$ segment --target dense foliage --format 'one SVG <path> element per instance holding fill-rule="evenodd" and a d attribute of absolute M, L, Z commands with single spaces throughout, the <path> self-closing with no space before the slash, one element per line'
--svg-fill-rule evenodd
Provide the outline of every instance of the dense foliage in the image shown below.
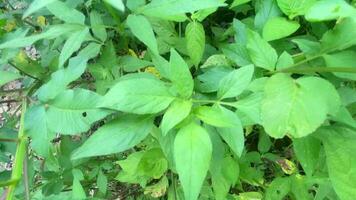
<path fill-rule="evenodd" d="M 10 110 L 1 111 L 2 123 L 0 130 L 0 180 L 2 199 L 64 200 L 69 199 L 106 199 L 235 200 L 356 200 L 356 0 L 82 0 L 8 0 L 0 3 L 0 66 L 1 106 L 9 105 Z M 21 84 L 16 88 L 8 89 L 14 83 Z"/>

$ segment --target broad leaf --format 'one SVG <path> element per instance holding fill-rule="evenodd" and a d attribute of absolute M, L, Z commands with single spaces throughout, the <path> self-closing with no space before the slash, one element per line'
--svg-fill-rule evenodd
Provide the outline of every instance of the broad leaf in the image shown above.
<path fill-rule="evenodd" d="M 50 4 L 47 5 L 47 9 L 54 15 L 58 18 L 62 20 L 67 23 L 73 23 L 84 24 L 85 18 L 84 14 L 75 9 L 69 7 L 63 2 L 59 1 L 55 1 Z"/>
<path fill-rule="evenodd" d="M 176 169 L 178 173 L 180 181 L 182 185 L 184 193 L 185 200 L 197 200 L 209 167 L 212 153 L 212 145 L 208 132 L 200 126 L 192 122 L 192 123 L 184 127 L 178 132 L 174 142 L 174 156 L 176 165 Z"/>
<path fill-rule="evenodd" d="M 168 107 L 170 103 L 175 99 L 170 93 L 168 88 L 165 83 L 159 80 L 152 78 L 147 78 L 141 77 L 143 78 L 121 80 L 114 86 L 110 90 L 105 96 L 103 101 L 102 106 L 126 112 L 140 114 L 145 114 L 156 113 L 161 111 Z"/>
<path fill-rule="evenodd" d="M 21 78 L 21 75 L 17 73 L 6 71 L 0 71 L 0 87 L 7 83 L 17 79 Z"/>
<path fill-rule="evenodd" d="M 133 147 L 143 140 L 149 133 L 151 131 L 153 124 L 152 118 L 147 116 L 141 116 L 127 115 L 119 118 L 108 123 L 99 129 L 79 148 L 73 153 L 72 158 L 73 160 L 76 159 L 95 156 L 107 155 L 124 151 Z M 99 144 L 106 144 L 104 145 L 97 145 Z"/>
<path fill-rule="evenodd" d="M 153 53 L 158 54 L 158 48 L 157 43 L 152 27 L 150 23 L 146 18 L 146 17 L 139 15 L 129 15 L 127 19 L 127 24 L 130 29 L 134 35 L 148 47 Z"/>
<path fill-rule="evenodd" d="M 256 28 L 260 31 L 262 31 L 263 28 L 268 20 L 275 17 L 281 16 L 282 14 L 279 8 L 278 7 L 276 0 L 262 0 L 264 1 L 257 2 L 256 6 L 257 6 L 256 10 L 258 11 L 256 14 L 254 23 Z"/>
<path fill-rule="evenodd" d="M 39 155 L 45 158 L 47 158 L 50 154 L 50 150 L 53 144 L 50 142 L 55 138 L 56 134 L 56 133 L 48 129 L 47 122 L 46 110 L 44 106 L 41 106 L 37 105 L 39 106 L 34 106 L 28 109 L 26 113 L 25 122 L 27 133 L 31 138 L 31 142 L 30 144 L 32 149 Z"/>
<path fill-rule="evenodd" d="M 249 65 L 240 68 L 231 72 L 221 80 L 219 84 L 218 97 L 220 99 L 235 97 L 239 95 L 246 89 L 250 82 L 251 82 L 254 71 L 254 67 L 253 65 Z"/>
<path fill-rule="evenodd" d="M 276 17 L 269 20 L 268 20 L 263 29 L 263 38 L 268 41 L 270 41 L 280 39 L 288 36 L 292 34 L 298 30 L 300 26 L 298 22 L 294 21 L 290 21 L 285 18 L 281 17 Z"/>
<path fill-rule="evenodd" d="M 320 0 L 322 1 L 317 1 L 308 11 L 305 16 L 308 21 L 312 21 L 313 22 L 317 21 L 321 21 L 332 20 L 347 17 L 356 17 L 356 9 L 354 8 L 343 0 Z"/>
<path fill-rule="evenodd" d="M 79 78 L 84 72 L 86 68 L 87 64 L 87 59 L 86 59 L 82 57 L 75 57 L 71 59 L 70 58 L 69 63 L 67 68 L 63 68 L 55 72 L 51 75 L 51 79 L 45 84 L 41 86 L 39 90 L 37 92 L 39 99 L 44 102 L 48 101 L 54 98 L 61 92 L 66 89 L 67 85 L 73 81 Z"/>
<path fill-rule="evenodd" d="M 244 147 L 244 135 L 243 128 L 241 124 L 240 120 L 236 114 L 229 110 L 223 107 L 218 107 L 222 112 L 232 120 L 234 121 L 234 125 L 230 127 L 223 127 L 217 128 L 217 130 L 223 139 L 237 156 L 241 157 Z"/>
<path fill-rule="evenodd" d="M 254 93 L 246 97 L 240 99 L 235 103 L 234 104 L 235 109 L 236 107 L 236 112 L 240 119 L 243 125 L 248 125 L 261 124 L 261 103 L 263 98 L 263 94 L 260 92 L 256 93 Z"/>
<path fill-rule="evenodd" d="M 251 1 L 252 0 L 234 0 L 232 4 L 231 3 L 230 8 L 233 8 L 241 5 L 247 3 Z"/>
<path fill-rule="evenodd" d="M 188 66 L 182 57 L 173 49 L 171 49 L 170 64 L 170 78 L 175 88 L 178 92 L 183 98 L 188 98 L 192 95 L 194 84 L 192 76 Z"/>
<path fill-rule="evenodd" d="M 338 111 L 340 104 L 340 99 L 333 85 L 323 79 L 315 77 L 305 77 L 295 80 L 285 74 L 276 74 L 267 81 L 265 88 L 265 97 L 262 103 L 262 123 L 267 133 L 271 136 L 277 138 L 281 138 L 287 134 L 296 138 L 307 136 L 318 128 L 326 119 L 328 114 L 334 114 Z"/>
<path fill-rule="evenodd" d="M 105 41 L 107 38 L 107 34 L 104 23 L 102 19 L 102 16 L 96 11 L 92 11 L 90 14 L 90 18 L 91 28 L 93 32 L 94 35 L 102 41 Z"/>
<path fill-rule="evenodd" d="M 314 4 L 316 0 L 277 0 L 278 5 L 279 7 L 283 12 L 285 14 L 291 18 L 291 19 L 295 17 L 300 15 L 304 15 L 309 8 Z M 319 12 L 320 14 L 320 9 Z"/>
<path fill-rule="evenodd" d="M 62 24 L 58 25 L 54 25 L 50 26 L 47 30 L 39 34 L 26 37 L 17 37 L 8 41 L 3 42 L 5 43 L 0 44 L 0 49 L 11 48 L 16 48 L 29 46 L 36 42 L 37 41 L 43 39 L 52 39 L 68 33 L 78 31 L 83 29 L 83 25 L 71 24 Z"/>
<path fill-rule="evenodd" d="M 232 127 L 236 126 L 236 120 L 231 115 L 221 108 L 216 106 L 212 107 L 206 106 L 200 106 L 194 110 L 194 114 L 201 120 L 205 123 L 213 126 L 220 127 Z"/>
<path fill-rule="evenodd" d="M 247 46 L 248 52 L 251 58 L 251 59 L 256 66 L 259 67 L 266 69 L 270 71 L 274 70 L 275 66 L 277 62 L 278 56 L 275 49 L 266 41 L 261 38 L 259 34 L 253 31 L 249 30 L 248 31 L 248 35 Z"/>
<path fill-rule="evenodd" d="M 354 158 L 354 153 L 356 150 L 355 141 L 356 143 L 356 134 L 355 130 L 344 127 L 338 126 L 334 126 L 332 127 L 325 127 L 318 130 L 316 136 L 322 140 L 326 155 L 326 159 L 328 170 L 329 176 L 332 183 L 333 187 L 340 199 L 351 200 L 356 196 L 356 190 L 353 188 L 356 188 L 356 161 Z"/>
<path fill-rule="evenodd" d="M 187 50 L 190 57 L 195 66 L 198 66 L 202 58 L 205 48 L 205 33 L 203 25 L 198 22 L 194 21 L 192 22 L 191 22 L 187 25 L 185 35 L 186 33 L 186 38 Z"/>
<path fill-rule="evenodd" d="M 351 18 L 346 18 L 341 20 L 341 22 L 337 23 L 334 29 L 327 31 L 323 36 L 321 40 L 321 45 L 323 53 L 324 52 L 331 52 L 345 49 L 354 45 L 356 45 L 356 37 L 353 36 L 356 35 L 356 20 Z"/>
<path fill-rule="evenodd" d="M 80 48 L 86 37 L 89 33 L 89 29 L 88 28 L 84 28 L 83 30 L 73 33 L 68 39 L 65 43 L 61 51 L 61 53 L 59 59 L 59 67 L 62 67 L 65 62 L 70 58 L 72 54 Z"/>
<path fill-rule="evenodd" d="M 137 10 L 137 12 L 141 13 L 147 16 L 161 18 L 171 20 L 180 21 L 184 21 L 186 18 L 185 13 L 192 13 L 199 10 L 210 8 L 214 8 L 219 7 L 227 5 L 218 0 L 153 0 L 153 1 Z"/>
<path fill-rule="evenodd" d="M 43 8 L 49 4 L 55 1 L 58 1 L 56 0 L 34 0 L 30 5 L 26 11 L 24 13 L 22 19 L 23 17 L 23 19 Z"/>
<path fill-rule="evenodd" d="M 327 67 L 340 68 L 344 67 L 353 68 L 356 70 L 356 59 L 355 61 L 356 56 L 356 52 L 354 51 L 343 51 L 338 53 L 332 54 L 325 54 L 324 57 Z M 352 80 L 356 81 L 356 74 L 354 73 L 337 73 L 336 71 L 335 75 L 341 78 Z"/>
<path fill-rule="evenodd" d="M 88 90 L 80 89 L 79 88 L 74 90 L 67 90 L 61 93 L 53 100 L 48 102 L 46 111 L 47 125 L 49 129 L 57 133 L 66 134 L 72 135 L 84 132 L 90 129 L 91 124 L 103 118 L 112 112 L 96 108 L 100 102 L 102 97 L 95 93 Z"/>
<path fill-rule="evenodd" d="M 319 159 L 321 144 L 319 140 L 311 136 L 307 136 L 307 137 L 295 139 L 293 141 L 293 149 L 301 165 L 307 176 L 312 176 L 317 166 Z"/>
<path fill-rule="evenodd" d="M 160 127 L 164 136 L 168 134 L 167 133 L 179 123 L 185 119 L 189 114 L 191 110 L 192 104 L 192 102 L 191 101 L 187 101 L 175 100 L 170 106 L 164 115 L 162 119 L 161 125 Z"/>
<path fill-rule="evenodd" d="M 123 0 L 104 0 L 105 2 L 109 4 L 116 9 L 123 12 L 125 9 L 125 7 L 122 1 Z"/>

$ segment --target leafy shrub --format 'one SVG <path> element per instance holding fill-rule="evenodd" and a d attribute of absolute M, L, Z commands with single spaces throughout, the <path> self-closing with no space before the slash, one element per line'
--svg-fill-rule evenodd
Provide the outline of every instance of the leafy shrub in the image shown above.
<path fill-rule="evenodd" d="M 355 1 L 331 0 L 142 0 L 66 0 L 30 0 L 22 2 L 4 1 L 1 5 L 0 77 L 1 95 L 7 98 L 0 103 L 20 107 L 21 118 L 14 112 L 1 112 L 5 124 L 1 128 L 1 163 L 12 163 L 12 169 L 1 169 L 2 193 L 8 199 L 183 199 L 190 200 L 203 199 L 276 200 L 280 199 L 315 200 L 329 199 L 354 200 L 356 196 L 356 83 L 356 18 Z M 21 88 L 5 89 L 14 81 L 21 82 Z"/>

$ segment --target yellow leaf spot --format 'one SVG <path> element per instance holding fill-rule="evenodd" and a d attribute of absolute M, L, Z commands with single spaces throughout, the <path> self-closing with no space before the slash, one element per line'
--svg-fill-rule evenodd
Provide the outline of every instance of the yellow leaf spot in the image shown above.
<path fill-rule="evenodd" d="M 3 29 L 7 32 L 10 32 L 16 28 L 16 21 L 14 20 L 11 20 L 7 21 L 7 22 Z"/>
<path fill-rule="evenodd" d="M 145 72 L 150 73 L 159 78 L 161 78 L 161 76 L 158 70 L 154 67 L 147 67 L 145 70 Z"/>
<path fill-rule="evenodd" d="M 283 172 L 290 175 L 295 173 L 297 170 L 296 165 L 291 161 L 287 159 L 281 159 L 276 161 L 280 166 L 282 168 Z"/>
<path fill-rule="evenodd" d="M 38 25 L 42 27 L 46 25 L 46 18 L 43 16 L 38 16 L 36 21 Z"/>
<path fill-rule="evenodd" d="M 133 56 L 134 57 L 138 58 L 137 54 L 131 49 L 128 50 L 129 55 Z"/>
<path fill-rule="evenodd" d="M 21 63 L 25 63 L 29 62 L 27 60 L 28 58 L 24 50 L 20 50 L 15 59 L 16 59 L 16 62 Z"/>

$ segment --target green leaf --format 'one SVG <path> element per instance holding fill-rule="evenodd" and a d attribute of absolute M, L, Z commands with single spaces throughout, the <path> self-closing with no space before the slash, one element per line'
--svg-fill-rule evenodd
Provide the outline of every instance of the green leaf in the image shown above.
<path fill-rule="evenodd" d="M 69 60 L 69 63 L 67 68 L 63 68 L 58 70 L 51 75 L 51 79 L 45 84 L 41 86 L 37 92 L 38 97 L 42 102 L 46 102 L 54 98 L 61 92 L 65 90 L 67 85 L 71 82 L 79 78 L 84 72 L 86 68 L 87 64 L 87 59 L 86 59 L 82 57 L 74 57 Z"/>
<path fill-rule="evenodd" d="M 232 8 L 242 5 L 251 1 L 252 0 L 234 0 L 232 4 L 231 3 L 230 8 Z"/>
<path fill-rule="evenodd" d="M 143 140 L 147 136 L 151 130 L 153 125 L 153 121 L 152 117 L 144 116 L 126 115 L 121 117 L 106 124 L 100 128 L 80 147 L 73 153 L 72 158 L 73 160 L 81 158 L 97 156 L 106 155 L 122 152 L 133 147 Z M 97 145 L 99 144 L 106 144 L 104 145 Z"/>
<path fill-rule="evenodd" d="M 173 102 L 165 113 L 162 119 L 161 125 L 160 127 L 164 136 L 168 134 L 168 132 L 187 117 L 191 111 L 192 103 L 191 101 L 187 101 L 177 100 Z"/>
<path fill-rule="evenodd" d="M 285 14 L 291 19 L 295 17 L 300 15 L 304 15 L 310 7 L 311 6 L 315 3 L 316 0 L 277 0 L 278 5 L 279 7 L 283 12 Z M 319 9 L 319 13 L 321 13 L 320 11 Z"/>
<path fill-rule="evenodd" d="M 199 10 L 210 8 L 215 8 L 227 5 L 218 0 L 193 0 L 195 1 L 189 0 L 153 0 L 153 1 L 137 10 L 137 12 L 141 13 L 147 16 L 160 18 L 170 20 L 181 21 L 185 21 L 186 18 L 185 13 L 192 13 Z"/>
<path fill-rule="evenodd" d="M 276 74 L 267 81 L 265 88 L 265 97 L 262 103 L 262 124 L 268 134 L 273 137 L 277 138 L 281 138 L 287 134 L 296 138 L 307 136 L 318 128 L 326 119 L 328 114 L 335 114 L 339 110 L 340 102 L 339 96 L 333 85 L 323 79 L 315 77 L 303 77 L 296 80 L 285 74 Z"/>
<path fill-rule="evenodd" d="M 90 14 L 90 20 L 91 28 L 93 32 L 94 35 L 102 41 L 104 42 L 107 38 L 107 34 L 105 26 L 101 16 L 97 11 L 93 10 Z"/>
<path fill-rule="evenodd" d="M 124 71 L 129 72 L 134 72 L 148 66 L 152 66 L 153 64 L 151 62 L 144 60 L 142 60 L 138 58 L 131 56 L 124 56 L 120 58 L 119 63 L 123 67 Z"/>
<path fill-rule="evenodd" d="M 325 60 L 327 68 L 328 67 L 338 68 L 347 67 L 351 67 L 356 69 L 356 62 L 355 57 L 356 59 L 356 52 L 354 51 L 343 51 L 333 54 L 326 54 L 323 56 Z M 335 76 L 346 79 L 356 81 L 356 74 L 354 73 L 333 73 Z"/>
<path fill-rule="evenodd" d="M 285 198 L 291 190 L 291 181 L 289 177 L 278 177 L 276 178 L 275 178 L 267 189 L 266 192 L 266 200 L 281 200 L 285 199 Z"/>
<path fill-rule="evenodd" d="M 266 23 L 263 29 L 263 38 L 268 41 L 270 41 L 280 39 L 288 36 L 292 34 L 298 30 L 300 26 L 298 22 L 294 21 L 290 21 L 285 18 L 281 17 L 275 17 L 270 19 L 266 22 Z"/>
<path fill-rule="evenodd" d="M 326 32 L 323 36 L 321 40 L 322 51 L 325 52 L 331 52 L 348 48 L 354 45 L 356 45 L 356 37 L 353 36 L 356 35 L 356 20 L 351 18 L 346 18 L 344 19 L 343 19 L 338 23 L 336 25 L 333 29 Z"/>
<path fill-rule="evenodd" d="M 231 72 L 220 81 L 217 95 L 219 99 L 223 99 L 228 98 L 235 97 L 241 94 L 247 87 L 251 81 L 253 76 L 254 70 L 254 66 L 252 65 L 247 65 Z"/>
<path fill-rule="evenodd" d="M 72 197 L 74 199 L 83 200 L 81 199 L 86 199 L 86 195 L 84 190 L 80 182 L 77 178 L 74 178 L 73 182 Z"/>
<path fill-rule="evenodd" d="M 220 135 L 229 146 L 232 150 L 237 156 L 241 157 L 244 147 L 244 135 L 243 128 L 241 124 L 240 120 L 236 114 L 229 110 L 223 107 L 218 107 L 225 116 L 229 117 L 230 121 L 233 121 L 233 126 L 229 127 L 225 127 L 217 128 L 217 132 L 218 131 Z"/>
<path fill-rule="evenodd" d="M 54 15 L 58 18 L 62 20 L 67 23 L 74 23 L 83 24 L 84 26 L 85 18 L 84 14 L 73 8 L 68 7 L 64 2 L 59 1 L 55 1 L 47 5 L 47 9 Z"/>
<path fill-rule="evenodd" d="M 235 104 L 234 102 L 234 106 L 236 109 L 236 113 L 239 117 L 242 122 L 243 125 L 248 125 L 261 124 L 261 103 L 263 98 L 263 94 L 260 92 L 256 93 L 254 93 L 246 97 L 239 99 Z"/>
<path fill-rule="evenodd" d="M 293 58 L 288 52 L 284 51 L 280 56 L 278 59 L 276 67 L 277 71 L 278 70 L 291 67 L 294 63 L 294 59 Z"/>
<path fill-rule="evenodd" d="M 55 25 L 49 26 L 49 28 L 45 31 L 39 34 L 26 37 L 17 37 L 8 41 L 3 42 L 5 43 L 0 44 L 0 49 L 13 48 L 17 48 L 29 46 L 36 42 L 37 41 L 43 39 L 53 39 L 65 34 L 83 29 L 83 25 L 71 24 L 62 24 L 58 25 Z"/>
<path fill-rule="evenodd" d="M 142 174 L 146 176 L 151 177 L 155 179 L 160 179 L 168 169 L 168 163 L 161 149 L 159 148 L 154 148 L 145 152 L 140 161 L 137 168 L 138 172 L 136 173 Z"/>
<path fill-rule="evenodd" d="M 215 107 L 204 106 L 200 106 L 194 110 L 194 114 L 201 120 L 207 124 L 218 127 L 233 127 L 237 124 L 235 119 L 231 117 L 230 113 L 225 112 L 222 108 L 214 106 Z"/>
<path fill-rule="evenodd" d="M 186 200 L 197 200 L 209 167 L 212 153 L 212 145 L 208 132 L 200 126 L 193 122 L 188 125 L 184 127 L 178 132 L 174 142 L 174 156 L 176 165 L 176 169 L 178 173 L 180 182 L 181 182 L 183 188 L 184 194 Z"/>
<path fill-rule="evenodd" d="M 117 162 L 120 166 L 122 170 L 119 171 L 119 173 L 115 179 L 121 182 L 130 183 L 135 184 L 146 185 L 148 180 L 150 178 L 139 173 L 138 172 L 138 167 L 141 160 L 145 152 L 143 151 L 138 151 L 140 152 L 135 152 L 130 154 L 125 160 L 121 160 Z"/>
<path fill-rule="evenodd" d="M 268 20 L 275 17 L 281 16 L 282 14 L 279 8 L 278 7 L 276 0 L 264 0 L 256 3 L 256 9 L 257 13 L 256 14 L 254 23 L 256 28 L 260 31 L 262 31 L 263 28 Z"/>
<path fill-rule="evenodd" d="M 347 200 L 352 200 L 356 195 L 356 190 L 353 188 L 356 188 L 356 161 L 354 158 L 354 153 L 356 150 L 355 141 L 356 143 L 356 134 L 355 130 L 340 126 L 335 126 L 331 127 L 325 127 L 318 130 L 316 134 L 318 138 L 322 140 L 326 155 L 326 160 L 328 169 L 329 177 L 332 183 L 334 189 L 340 199 Z"/>
<path fill-rule="evenodd" d="M 270 71 L 274 70 L 276 64 L 278 59 L 278 56 L 275 49 L 267 42 L 261 38 L 259 34 L 253 31 L 249 30 L 248 31 L 248 35 L 247 46 L 248 52 L 251 58 L 251 59 L 256 66 L 259 67 L 266 69 Z"/>
<path fill-rule="evenodd" d="M 66 134 L 72 135 L 84 132 L 90 129 L 91 124 L 103 118 L 112 112 L 96 108 L 101 101 L 102 97 L 95 93 L 88 90 L 80 89 L 78 88 L 74 90 L 67 90 L 61 93 L 53 100 L 48 102 L 48 107 L 46 110 L 47 124 L 49 129 L 57 133 Z"/>
<path fill-rule="evenodd" d="M 105 2 L 109 4 L 116 9 L 123 12 L 124 10 L 125 12 L 125 7 L 122 1 L 123 0 L 104 0 Z"/>
<path fill-rule="evenodd" d="M 158 50 L 157 41 L 154 34 L 152 27 L 150 23 L 146 18 L 146 17 L 139 15 L 132 15 L 132 14 L 128 16 L 127 20 L 127 24 L 133 34 L 149 48 L 154 53 L 159 55 Z"/>
<path fill-rule="evenodd" d="M 17 73 L 6 71 L 0 71 L 0 87 L 7 83 L 17 79 L 21 78 L 21 75 Z"/>
<path fill-rule="evenodd" d="M 89 33 L 89 29 L 88 28 L 84 28 L 83 30 L 73 33 L 68 39 L 65 43 L 61 51 L 61 53 L 59 57 L 59 67 L 62 67 L 65 62 L 71 57 L 73 53 L 80 49 L 81 45 L 84 41 L 86 37 Z"/>
<path fill-rule="evenodd" d="M 169 92 L 169 90 L 165 83 L 159 80 L 152 78 L 133 78 L 119 81 L 118 83 L 111 88 L 109 92 L 105 95 L 103 103 L 101 104 L 103 107 L 107 107 L 126 112 L 140 114 L 146 114 L 157 113 L 167 108 L 174 99 L 174 98 Z"/>
<path fill-rule="evenodd" d="M 178 92 L 183 98 L 188 98 L 192 95 L 194 84 L 192 76 L 188 66 L 182 57 L 173 49 L 171 49 L 170 64 L 170 78 L 175 88 Z"/>
<path fill-rule="evenodd" d="M 188 53 L 193 62 L 195 66 L 198 66 L 202 58 L 205 48 L 205 31 L 203 26 L 200 22 L 193 21 L 188 24 L 185 31 L 187 48 Z"/>
<path fill-rule="evenodd" d="M 356 17 L 356 9 L 347 3 L 343 0 L 320 0 L 322 1 L 317 1 L 308 11 L 305 16 L 305 18 L 309 21 L 314 22 L 331 20 L 348 17 Z M 324 12 L 319 12 L 322 11 Z"/>
<path fill-rule="evenodd" d="M 25 124 L 27 133 L 31 138 L 31 142 L 30 144 L 32 149 L 39 155 L 45 158 L 49 157 L 50 153 L 50 150 L 53 144 L 50 142 L 55 138 L 56 134 L 56 133 L 48 129 L 46 111 L 44 106 L 41 106 L 37 105 L 39 106 L 34 106 L 28 109 L 27 113 L 26 111 Z"/>
<path fill-rule="evenodd" d="M 24 13 L 22 19 L 23 19 L 43 8 L 49 4 L 55 1 L 58 1 L 56 0 L 34 0 L 30 5 L 26 11 Z"/>
<path fill-rule="evenodd" d="M 313 177 L 312 176 L 317 166 L 319 159 L 321 144 L 319 140 L 311 136 L 308 136 L 303 138 L 293 139 L 293 149 L 301 165 L 307 176 Z"/>
<path fill-rule="evenodd" d="M 99 170 L 98 176 L 97 179 L 97 185 L 99 190 L 102 194 L 106 194 L 108 186 L 108 182 L 107 178 L 103 172 L 101 171 L 103 170 Z"/>

